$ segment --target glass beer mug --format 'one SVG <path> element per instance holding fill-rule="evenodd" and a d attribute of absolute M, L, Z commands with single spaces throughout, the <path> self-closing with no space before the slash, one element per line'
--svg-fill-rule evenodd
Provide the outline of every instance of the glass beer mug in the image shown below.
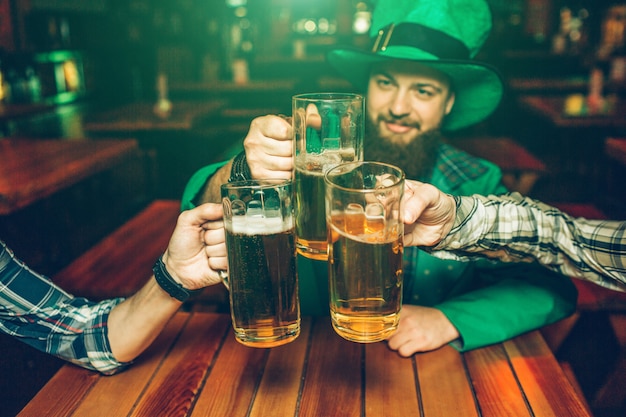
<path fill-rule="evenodd" d="M 250 180 L 222 184 L 221 189 L 228 262 L 228 275 L 222 276 L 229 291 L 232 322 L 236 338 L 241 343 L 248 346 L 265 348 L 278 346 L 293 341 L 300 333 L 300 308 L 299 304 L 292 191 L 291 180 Z"/>
<path fill-rule="evenodd" d="M 390 165 L 374 162 L 355 162 L 343 164 L 329 170 L 325 175 L 326 187 L 326 212 L 328 231 L 330 311 L 332 325 L 338 334 L 348 340 L 365 343 L 385 340 L 397 329 L 402 302 L 403 268 L 403 224 L 400 218 L 400 205 L 404 190 L 404 174 L 400 169 Z"/>
<path fill-rule="evenodd" d="M 364 100 L 362 96 L 355 94 L 331 93 L 313 93 L 294 96 L 292 102 L 293 107 L 292 112 L 295 164 L 294 180 L 295 184 L 297 249 L 299 254 L 312 259 L 327 260 L 327 245 L 324 200 L 325 193 L 324 174 L 327 170 L 343 162 L 358 161 L 363 160 Z"/>

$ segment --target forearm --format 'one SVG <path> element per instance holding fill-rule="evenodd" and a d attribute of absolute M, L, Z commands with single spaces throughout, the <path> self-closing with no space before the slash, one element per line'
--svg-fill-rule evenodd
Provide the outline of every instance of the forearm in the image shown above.
<path fill-rule="evenodd" d="M 150 280 L 136 293 L 114 308 L 110 313 L 108 323 L 108 337 L 111 350 L 116 359 L 121 362 L 128 362 L 133 360 L 149 346 L 180 307 L 182 303 L 171 296 L 160 287 L 153 276 Z"/>
<path fill-rule="evenodd" d="M 514 261 L 537 261 L 546 267 L 564 274 L 586 279 L 607 287 L 622 290 L 626 288 L 626 272 L 620 261 L 626 254 L 626 242 L 623 237 L 626 223 L 595 220 L 575 220 L 554 208 L 514 193 L 510 196 L 490 197 L 477 196 L 457 198 L 457 217 L 450 233 L 437 245 L 426 250 L 439 257 L 451 257 L 438 250 L 452 251 L 456 256 L 483 256 L 509 262 Z M 609 246 L 610 250 L 601 249 Z"/>
<path fill-rule="evenodd" d="M 0 284 L 3 289 L 0 293 L 0 331 L 13 336 L 35 348 L 76 364 L 106 374 L 112 374 L 124 368 L 126 364 L 117 361 L 110 349 L 107 336 L 107 321 L 111 310 L 123 300 L 119 299 L 104 300 L 98 303 L 92 302 L 84 298 L 74 297 L 60 289 L 44 276 L 29 269 L 0 241 Z"/>

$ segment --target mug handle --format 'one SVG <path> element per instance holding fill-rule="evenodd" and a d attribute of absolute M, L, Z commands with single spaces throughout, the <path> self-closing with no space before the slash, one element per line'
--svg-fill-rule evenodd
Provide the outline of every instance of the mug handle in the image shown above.
<path fill-rule="evenodd" d="M 224 270 L 219 270 L 218 273 L 219 277 L 220 277 L 223 284 L 227 289 L 227 290 L 231 291 L 230 290 L 228 279 L 228 272 Z"/>

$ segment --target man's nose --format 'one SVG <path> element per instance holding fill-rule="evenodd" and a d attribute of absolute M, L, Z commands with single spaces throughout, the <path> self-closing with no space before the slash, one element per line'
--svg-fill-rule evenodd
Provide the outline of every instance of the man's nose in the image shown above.
<path fill-rule="evenodd" d="M 389 108 L 390 115 L 397 117 L 402 117 L 408 115 L 411 111 L 411 107 L 408 95 L 404 92 L 400 91 L 396 94 L 395 94 L 390 103 Z"/>

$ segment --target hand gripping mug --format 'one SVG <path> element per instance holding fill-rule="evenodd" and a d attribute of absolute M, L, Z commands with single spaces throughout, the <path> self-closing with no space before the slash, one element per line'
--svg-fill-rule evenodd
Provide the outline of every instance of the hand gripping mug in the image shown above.
<path fill-rule="evenodd" d="M 295 232 L 293 211 L 292 184 L 290 180 L 251 180 L 228 183 L 221 186 L 228 261 L 228 274 L 222 278 L 228 288 L 232 322 L 236 338 L 241 343 L 247 346 L 265 348 L 278 346 L 293 341 L 300 333 L 300 312 L 296 261 Z"/>
<path fill-rule="evenodd" d="M 312 259 L 327 260 L 326 222 L 324 204 L 325 189 L 324 178 L 325 171 L 343 162 L 358 161 L 363 160 L 364 100 L 362 96 L 355 94 L 331 93 L 298 94 L 292 99 L 293 110 L 292 117 L 294 142 L 295 168 L 294 172 L 297 249 L 299 254 Z"/>
<path fill-rule="evenodd" d="M 348 340 L 365 343 L 385 340 L 397 329 L 402 301 L 403 269 L 403 224 L 400 218 L 400 207 L 404 189 L 404 174 L 400 169 L 390 165 L 374 162 L 354 162 L 340 165 L 329 170 L 325 176 L 326 188 L 326 212 L 328 231 L 330 312 L 333 327 L 338 334 Z"/>

